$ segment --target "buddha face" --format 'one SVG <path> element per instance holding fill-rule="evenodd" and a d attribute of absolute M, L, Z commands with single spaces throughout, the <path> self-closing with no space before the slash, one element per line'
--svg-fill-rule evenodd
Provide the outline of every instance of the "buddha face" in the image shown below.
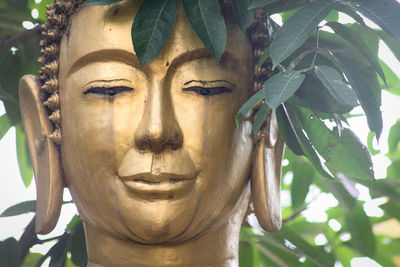
<path fill-rule="evenodd" d="M 138 1 L 124 1 L 121 5 L 84 7 L 73 16 L 71 27 L 61 42 L 59 79 L 63 137 L 61 146 L 62 162 L 67 183 L 84 221 L 114 235 L 147 244 L 184 241 L 225 224 L 239 201 L 247 201 L 244 196 L 249 173 L 253 141 L 250 136 L 251 123 L 245 120 L 236 128 L 234 115 L 250 95 L 252 69 L 251 48 L 246 38 L 232 23 L 228 23 L 228 39 L 226 51 L 218 65 L 193 31 L 183 11 L 179 11 L 176 23 L 167 43 L 157 58 L 141 68 L 133 49 L 130 34 L 132 19 L 138 8 Z"/>

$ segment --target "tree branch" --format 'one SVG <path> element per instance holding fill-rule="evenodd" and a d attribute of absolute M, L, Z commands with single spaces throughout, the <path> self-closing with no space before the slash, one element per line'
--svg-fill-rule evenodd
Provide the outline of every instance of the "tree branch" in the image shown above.
<path fill-rule="evenodd" d="M 15 36 L 7 39 L 0 40 L 0 51 L 4 50 L 8 50 L 19 45 L 21 43 L 29 39 L 40 35 L 41 31 L 41 25 L 36 25 L 33 29 L 27 30 L 18 35 Z"/>

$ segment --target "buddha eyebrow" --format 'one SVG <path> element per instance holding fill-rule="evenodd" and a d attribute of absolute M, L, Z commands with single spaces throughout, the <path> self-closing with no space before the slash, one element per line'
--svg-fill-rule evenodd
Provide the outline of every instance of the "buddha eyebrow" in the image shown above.
<path fill-rule="evenodd" d="M 209 81 L 199 80 L 191 80 L 189 81 L 184 83 L 185 87 L 186 86 L 192 83 L 200 83 L 204 86 L 210 84 L 219 83 L 224 82 L 232 86 L 233 88 L 237 86 L 231 82 L 230 82 L 226 80 L 213 80 Z"/>
<path fill-rule="evenodd" d="M 95 80 L 90 82 L 85 85 L 87 85 L 98 82 L 110 83 L 112 82 L 125 81 L 130 82 L 129 80 L 125 79 L 112 79 L 108 80 Z"/>

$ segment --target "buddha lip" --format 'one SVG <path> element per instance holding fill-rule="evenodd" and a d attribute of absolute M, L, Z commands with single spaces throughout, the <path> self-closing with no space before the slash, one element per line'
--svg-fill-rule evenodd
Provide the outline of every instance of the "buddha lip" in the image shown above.
<path fill-rule="evenodd" d="M 177 183 L 183 181 L 195 179 L 196 175 L 189 174 L 185 174 L 165 173 L 162 172 L 158 173 L 146 172 L 144 173 L 139 173 L 128 176 L 125 176 L 119 177 L 123 180 L 134 181 L 132 182 L 142 183 L 150 185 L 154 185 L 164 183 L 168 183 L 172 184 Z"/>

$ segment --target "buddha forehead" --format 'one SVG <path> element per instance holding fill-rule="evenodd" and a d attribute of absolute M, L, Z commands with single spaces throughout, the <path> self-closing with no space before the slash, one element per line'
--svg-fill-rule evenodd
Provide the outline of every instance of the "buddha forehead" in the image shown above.
<path fill-rule="evenodd" d="M 70 27 L 67 33 L 62 40 L 61 44 L 60 59 L 60 76 L 68 75 L 75 71 L 83 65 L 96 61 L 117 59 L 133 65 L 139 66 L 138 58 L 136 58 L 131 39 L 131 29 L 134 16 L 137 12 L 140 5 L 141 1 L 123 1 L 122 4 L 117 4 L 109 6 L 90 6 L 84 7 L 74 14 L 70 23 Z M 187 54 L 188 57 L 210 56 L 203 44 L 192 29 L 187 19 L 182 7 L 179 7 L 176 23 L 164 48 L 155 60 L 149 64 L 150 68 L 162 68 L 166 69 L 170 63 L 183 54 Z M 252 65 L 251 46 L 246 37 L 235 24 L 227 21 L 228 38 L 224 58 L 232 60 L 247 72 L 252 71 Z"/>

